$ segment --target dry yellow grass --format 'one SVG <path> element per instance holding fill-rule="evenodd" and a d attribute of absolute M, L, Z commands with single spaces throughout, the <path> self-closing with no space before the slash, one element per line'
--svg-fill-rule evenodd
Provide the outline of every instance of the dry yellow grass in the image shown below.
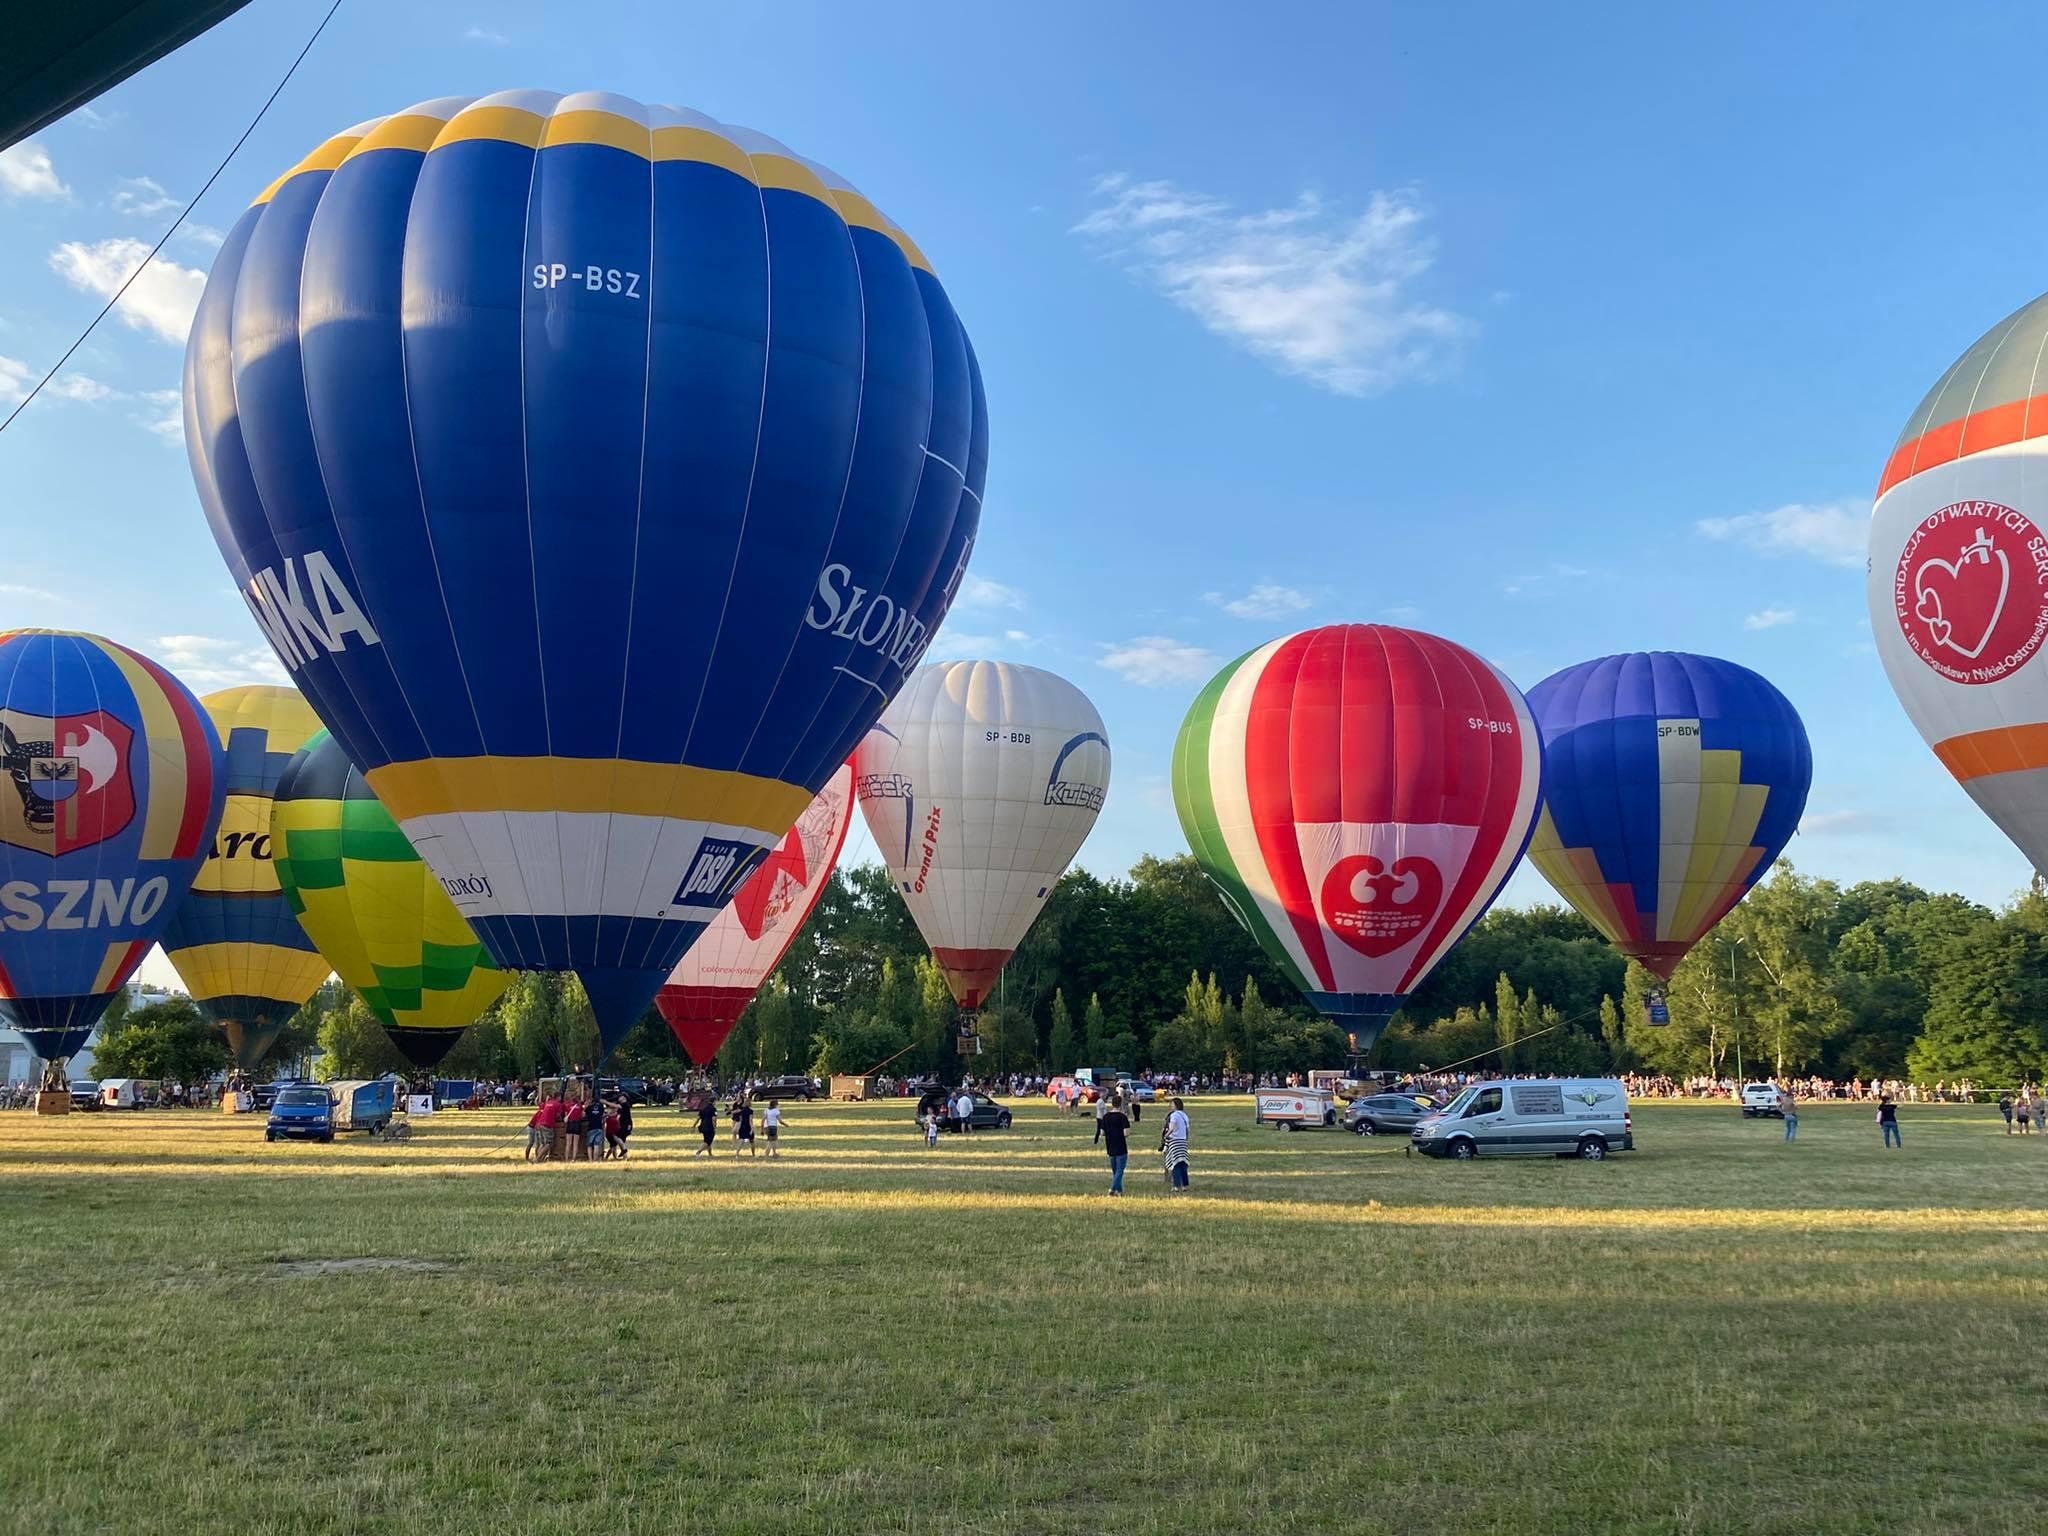
<path fill-rule="evenodd" d="M 535 1532 L 1241 1532 L 1249 1530 L 2036 1532 L 2048 1503 L 2048 1147 L 2001 1137 L 1991 1111 L 1907 1109 L 1905 1152 L 1883 1153 L 1867 1111 L 1809 1107 L 1797 1146 L 1722 1107 L 1638 1107 L 1641 1152 L 1607 1162 L 1423 1163 L 1392 1142 L 1254 1130 L 1243 1100 L 1195 1102 L 1194 1192 L 1169 1199 L 1142 1126 L 1126 1201 L 1110 1202 L 1087 1122 L 1032 1105 L 1012 1129 L 924 1150 L 902 1105 L 792 1107 L 782 1160 L 696 1162 L 679 1116 L 647 1112 L 628 1164 L 525 1166 L 521 1114 L 442 1115 L 405 1145 L 266 1146 L 255 1123 L 210 1115 L 0 1116 L 0 1280 L 16 1311 L 0 1349 L 12 1405 L 0 1443 L 0 1520 L 15 1529 Z"/>

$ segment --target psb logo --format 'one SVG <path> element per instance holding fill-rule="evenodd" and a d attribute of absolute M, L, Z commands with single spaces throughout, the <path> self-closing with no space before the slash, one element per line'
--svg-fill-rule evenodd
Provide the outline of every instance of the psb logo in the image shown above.
<path fill-rule="evenodd" d="M 0 709 L 0 763 L 15 792 L 11 798 L 0 794 L 0 841 L 30 851 L 57 857 L 101 842 L 120 834 L 133 820 L 136 807 L 126 761 L 134 735 L 126 724 L 105 711 L 43 717 Z"/>
<path fill-rule="evenodd" d="M 1932 512 L 1907 538 L 1893 577 L 1895 616 L 1905 641 L 1923 663 L 1951 682 L 1972 686 L 1996 681 L 2027 663 L 2048 636 L 2048 541 L 2024 513 L 1994 502 L 1961 502 Z"/>
<path fill-rule="evenodd" d="M 1049 774 L 1043 804 L 1050 806 L 1067 806 L 1099 811 L 1106 797 L 1106 784 L 1089 782 L 1090 778 L 1106 778 L 1108 745 L 1105 737 L 1096 731 L 1075 735 L 1062 747 Z M 1076 751 L 1091 743 L 1100 744 L 1102 751 L 1083 760 L 1093 769 L 1095 756 L 1102 760 L 1101 771 L 1070 779 L 1063 777 L 1063 771 Z"/>
<path fill-rule="evenodd" d="M 765 848 L 735 840 L 705 837 L 701 842 L 687 874 L 673 897 L 673 904 L 712 909 L 722 908 L 767 852 Z"/>

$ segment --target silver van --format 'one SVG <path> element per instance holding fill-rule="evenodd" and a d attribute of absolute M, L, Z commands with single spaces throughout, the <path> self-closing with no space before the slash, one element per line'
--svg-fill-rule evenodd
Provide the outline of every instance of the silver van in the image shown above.
<path fill-rule="evenodd" d="M 1601 1159 L 1613 1151 L 1633 1151 L 1632 1120 L 1624 1085 L 1614 1079 L 1541 1079 L 1480 1083 L 1467 1086 L 1442 1112 L 1417 1124 L 1411 1133 L 1411 1150 L 1431 1156 L 1464 1159 L 1480 1156 L 1551 1155 Z"/>

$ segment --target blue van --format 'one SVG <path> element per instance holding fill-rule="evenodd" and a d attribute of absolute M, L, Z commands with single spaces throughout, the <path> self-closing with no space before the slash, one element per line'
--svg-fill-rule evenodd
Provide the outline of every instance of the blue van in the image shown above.
<path fill-rule="evenodd" d="M 301 1084 L 283 1087 L 277 1093 L 272 1103 L 265 1133 L 266 1141 L 274 1142 L 280 1139 L 313 1139 L 327 1144 L 334 1139 L 333 1104 L 325 1087 Z"/>

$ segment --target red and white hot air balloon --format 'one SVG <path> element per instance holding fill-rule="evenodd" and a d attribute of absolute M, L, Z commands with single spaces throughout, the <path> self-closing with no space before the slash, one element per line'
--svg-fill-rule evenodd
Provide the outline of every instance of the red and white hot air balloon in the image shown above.
<path fill-rule="evenodd" d="M 708 1066 L 767 976 L 777 967 L 824 891 L 846 841 L 854 802 L 852 765 L 848 762 L 838 769 L 787 834 L 686 953 L 656 997 L 656 1006 L 690 1059 L 700 1067 Z"/>

